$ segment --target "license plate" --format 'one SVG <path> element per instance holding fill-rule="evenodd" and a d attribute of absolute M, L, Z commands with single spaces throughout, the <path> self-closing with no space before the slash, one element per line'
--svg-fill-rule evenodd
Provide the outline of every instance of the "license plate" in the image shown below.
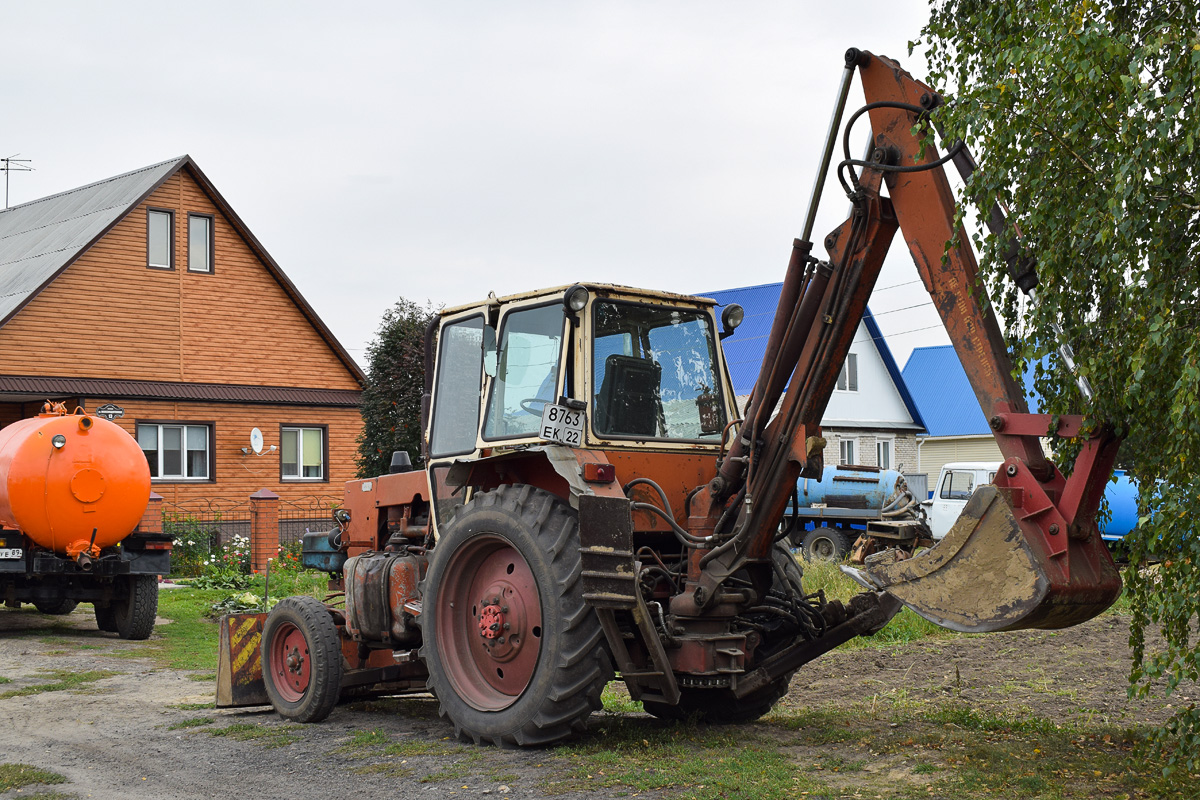
<path fill-rule="evenodd" d="M 0 559 L 19 559 L 23 558 L 23 549 L 19 548 L 0 548 Z"/>
<path fill-rule="evenodd" d="M 565 406 L 556 404 L 548 404 L 543 408 L 539 438 L 577 447 L 582 445 L 585 416 L 584 412 L 570 409 Z"/>

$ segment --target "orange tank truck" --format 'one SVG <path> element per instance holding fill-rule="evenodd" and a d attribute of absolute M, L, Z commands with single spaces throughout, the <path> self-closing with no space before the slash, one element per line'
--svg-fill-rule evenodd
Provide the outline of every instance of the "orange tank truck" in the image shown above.
<path fill-rule="evenodd" d="M 150 475 L 145 456 L 133 438 L 113 422 L 81 412 L 68 413 L 64 407 L 47 403 L 39 416 L 22 420 L 0 429 L 0 594 L 9 608 L 32 602 L 42 613 L 68 614 L 81 602 L 93 603 L 98 627 L 129 639 L 144 639 L 152 632 L 157 605 L 158 577 L 170 571 L 171 538 L 158 531 L 145 532 L 137 530 L 150 496 Z"/>

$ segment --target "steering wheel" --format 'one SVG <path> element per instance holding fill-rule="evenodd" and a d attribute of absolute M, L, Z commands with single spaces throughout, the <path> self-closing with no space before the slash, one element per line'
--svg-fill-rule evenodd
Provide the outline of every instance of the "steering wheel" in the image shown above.
<path fill-rule="evenodd" d="M 546 399 L 534 397 L 520 400 L 520 406 L 522 410 L 532 415 L 541 416 L 546 405 L 552 402 Z"/>

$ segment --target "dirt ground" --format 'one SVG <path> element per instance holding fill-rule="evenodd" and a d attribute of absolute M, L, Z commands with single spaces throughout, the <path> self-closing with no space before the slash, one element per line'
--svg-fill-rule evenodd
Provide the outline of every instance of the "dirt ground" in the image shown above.
<path fill-rule="evenodd" d="M 113 674 L 74 689 L 0 698 L 0 763 L 26 763 L 65 775 L 68 783 L 0 793 L 5 798 L 55 791 L 65 797 L 136 798 L 252 797 L 324 800 L 357 795 L 420 798 L 467 796 L 542 797 L 550 790 L 565 798 L 630 797 L 628 789 L 559 793 L 563 760 L 552 751 L 513 751 L 459 746 L 431 698 L 344 704 L 323 724 L 289 727 L 270 710 L 216 710 L 196 707 L 213 701 L 212 676 L 164 669 L 138 654 L 142 646 L 97 631 L 87 605 L 65 618 L 48 618 L 29 609 L 0 611 L 0 694 L 51 680 L 47 671 L 110 670 Z M 869 717 L 875 705 L 892 707 L 906 698 L 957 697 L 974 707 L 1032 714 L 1058 721 L 1111 722 L 1120 725 L 1161 722 L 1172 712 L 1168 703 L 1127 700 L 1128 625 L 1118 617 L 1106 616 L 1062 632 L 1028 632 L 930 640 L 894 648 L 839 650 L 810 665 L 794 679 L 784 707 L 799 710 L 857 708 Z M 354 735 L 375 730 L 411 747 L 388 756 L 356 749 Z M 816 763 L 830 754 L 819 747 L 789 747 L 790 758 Z M 869 770 L 898 770 L 903 761 L 884 758 Z M 647 727 L 663 724 L 645 715 L 630 715 Z M 594 728 L 613 718 L 604 712 L 593 716 Z M 770 735 L 769 722 L 747 727 Z M 670 797 L 670 791 L 642 796 Z"/>

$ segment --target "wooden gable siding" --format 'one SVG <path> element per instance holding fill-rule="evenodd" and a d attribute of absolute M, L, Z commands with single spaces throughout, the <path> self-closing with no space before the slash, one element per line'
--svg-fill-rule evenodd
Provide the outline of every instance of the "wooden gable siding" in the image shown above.
<path fill-rule="evenodd" d="M 350 389 L 360 388 L 352 374 L 186 170 L 180 170 L 124 218 L 0 329 L 0 373 Z M 147 206 L 175 211 L 174 270 L 147 268 Z M 212 275 L 187 271 L 188 212 L 213 215 L 215 234 Z"/>
<path fill-rule="evenodd" d="M 288 502 L 298 503 L 313 499 L 326 503 L 341 502 L 345 482 L 355 478 L 357 441 L 362 425 L 358 410 L 274 405 L 254 405 L 117 400 L 126 415 L 113 421 L 135 437 L 137 421 L 176 422 L 188 424 L 212 424 L 214 451 L 210 472 L 216 481 L 154 481 L 152 487 L 168 504 L 196 512 L 210 508 L 223 509 L 246 503 L 249 495 L 266 487 Z M 280 480 L 280 425 L 327 425 L 329 458 L 325 466 L 327 481 Z M 250 430 L 257 426 L 264 435 L 263 455 L 243 454 L 241 448 L 250 446 Z M 110 400 L 90 397 L 86 399 L 87 408 L 94 408 Z M 278 449 L 269 453 L 271 444 Z"/>

